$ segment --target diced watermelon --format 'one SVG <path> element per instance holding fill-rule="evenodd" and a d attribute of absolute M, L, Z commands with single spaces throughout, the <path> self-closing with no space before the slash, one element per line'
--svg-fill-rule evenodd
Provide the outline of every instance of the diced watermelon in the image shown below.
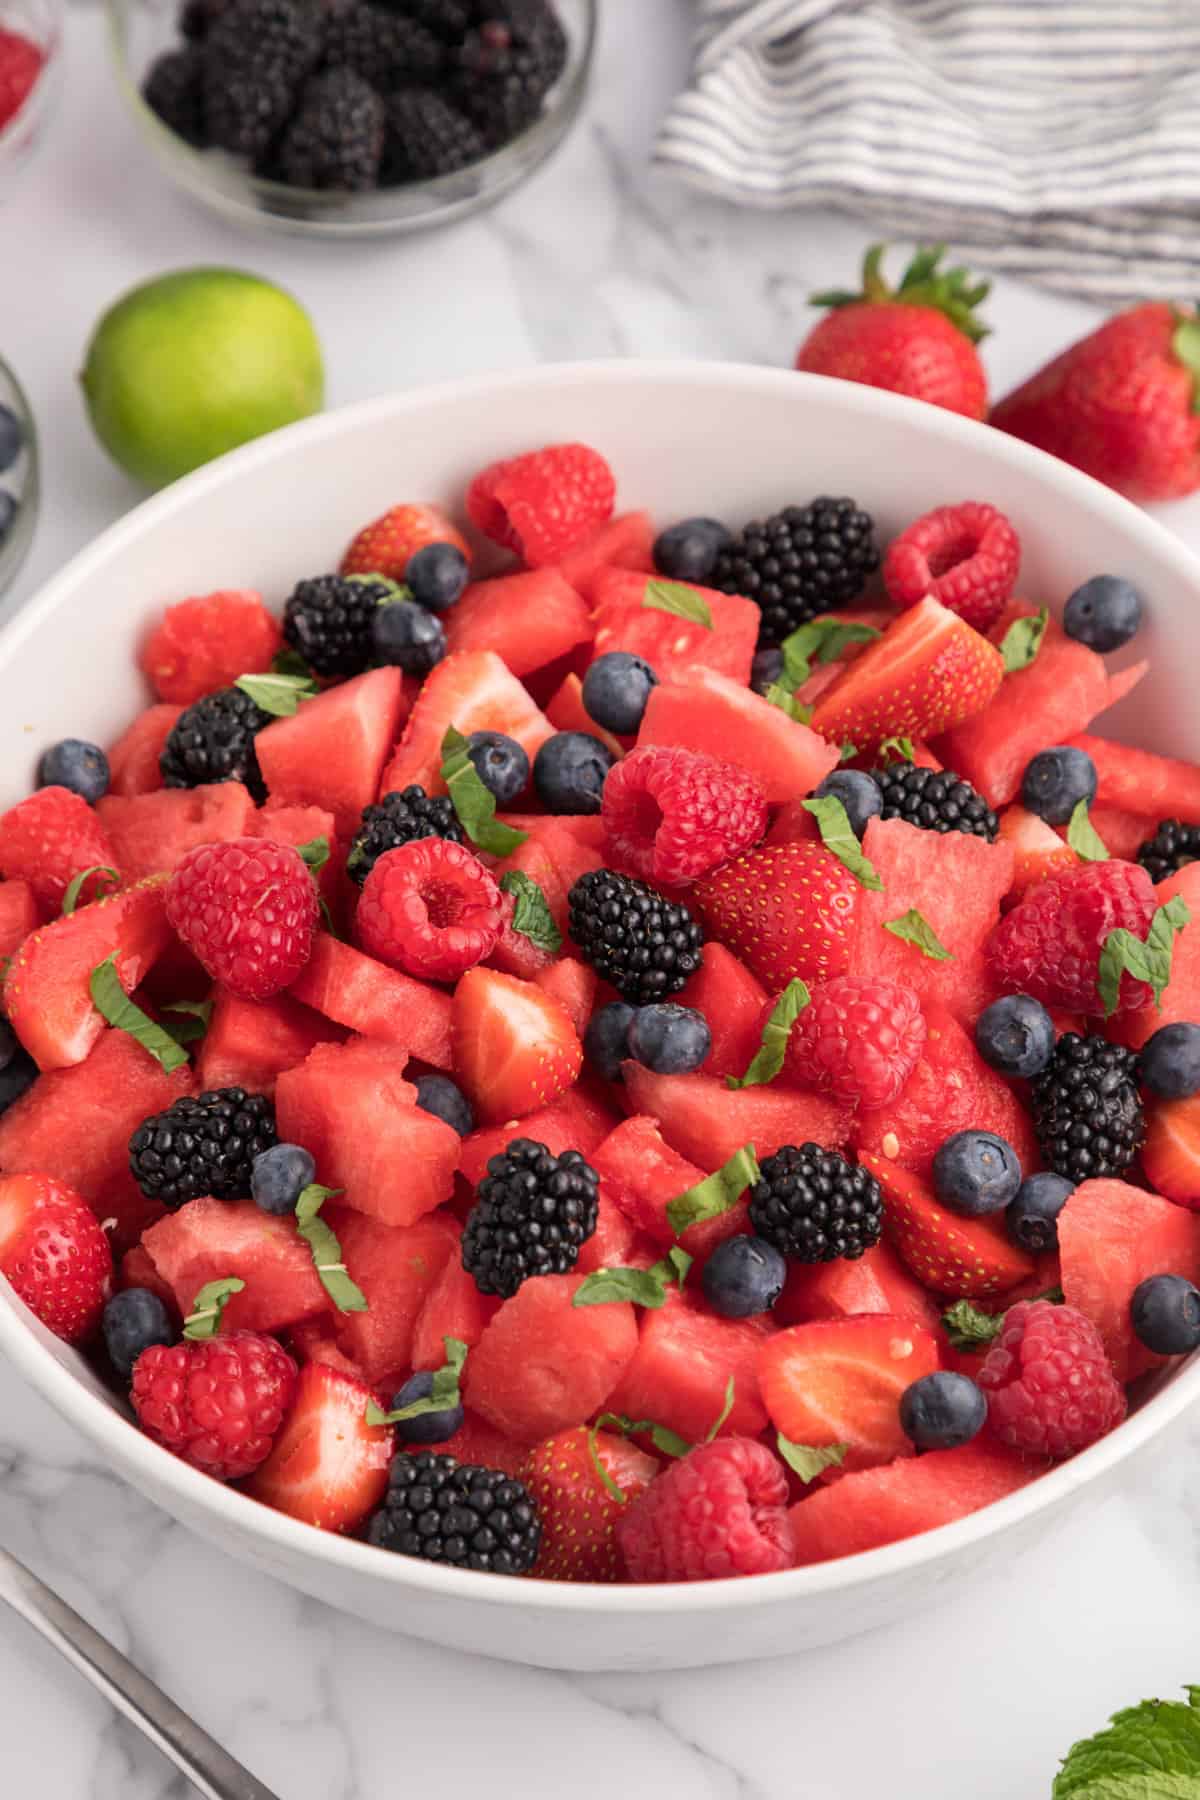
<path fill-rule="evenodd" d="M 845 1144 L 850 1131 L 850 1115 L 844 1108 L 819 1096 L 762 1085 L 739 1091 L 728 1091 L 721 1080 L 702 1074 L 660 1076 L 630 1061 L 622 1066 L 630 1109 L 657 1117 L 664 1137 L 671 1146 L 710 1174 L 719 1168 L 742 1146 L 753 1143 L 761 1160 L 786 1144 L 798 1145 L 810 1141 L 831 1149 Z"/>
<path fill-rule="evenodd" d="M 500 655 L 514 675 L 523 676 L 541 668 L 592 639 L 592 624 L 587 603 L 558 570 L 548 567 L 472 583 L 444 618 L 449 653 L 490 651 Z"/>
<path fill-rule="evenodd" d="M 360 1379 L 363 1373 L 339 1346 L 336 1334 L 338 1328 L 334 1321 L 339 1316 L 327 1313 L 297 1323 L 289 1329 L 287 1336 L 288 1347 L 291 1353 L 301 1365 L 312 1362 L 319 1363 Z"/>
<path fill-rule="evenodd" d="M 463 1268 L 457 1242 L 427 1292 L 415 1324 L 410 1355 L 413 1370 L 437 1370 L 447 1361 L 444 1340 L 448 1335 L 473 1348 L 501 1303 L 497 1299 L 481 1294 L 472 1276 Z"/>
<path fill-rule="evenodd" d="M 789 1263 L 784 1290 L 772 1313 L 778 1325 L 786 1326 L 816 1319 L 837 1319 L 857 1314 L 888 1313 L 936 1330 L 940 1319 L 939 1307 L 927 1289 L 910 1273 L 890 1244 L 880 1241 L 855 1260 L 840 1259 L 820 1264 Z"/>
<path fill-rule="evenodd" d="M 602 1184 L 598 1196 L 598 1215 L 596 1229 L 582 1246 L 576 1264 L 577 1272 L 585 1275 L 603 1268 L 628 1267 L 651 1267 L 660 1257 L 660 1248 L 643 1235 Z"/>
<path fill-rule="evenodd" d="M 466 1363 L 464 1394 L 471 1408 L 508 1437 L 530 1444 L 589 1419 L 604 1406 L 638 1350 L 638 1330 L 633 1307 L 627 1301 L 577 1308 L 572 1302 L 584 1278 L 575 1274 L 531 1277 L 500 1307 Z"/>
<path fill-rule="evenodd" d="M 603 853 L 607 843 L 607 832 L 602 816 L 569 814 L 549 816 L 539 813 L 503 812 L 497 816 L 512 828 L 526 832 L 535 832 L 552 823 L 559 832 L 567 834 L 584 850 Z"/>
<path fill-rule="evenodd" d="M 704 1180 L 704 1171 L 666 1144 L 654 1118 L 636 1114 L 622 1123 L 595 1147 L 589 1158 L 601 1177 L 601 1193 L 622 1210 L 631 1223 L 661 1249 L 677 1242 L 700 1264 L 718 1243 L 748 1230 L 748 1198 L 744 1197 L 717 1217 L 691 1225 L 677 1238 L 666 1212 L 669 1202 Z"/>
<path fill-rule="evenodd" d="M 460 1463 L 502 1470 L 514 1476 L 521 1476 L 528 1454 L 528 1446 L 509 1437 L 468 1408 L 463 1423 L 457 1433 L 437 1447 L 438 1454 L 452 1454 Z"/>
<path fill-rule="evenodd" d="M 160 767 L 160 757 L 166 741 L 184 709 L 181 705 L 158 703 L 144 710 L 107 751 L 110 774 L 108 793 L 123 797 L 132 797 L 162 789 L 163 783 Z"/>
<path fill-rule="evenodd" d="M 1170 817 L 1191 825 L 1200 823 L 1200 765 L 1180 759 L 1162 756 L 1102 737 L 1082 734 L 1064 740 L 1083 750 L 1093 759 L 1098 775 L 1097 800 L 1100 805 L 1119 807 L 1146 815 L 1155 820 Z"/>
<path fill-rule="evenodd" d="M 40 925 L 41 915 L 32 887 L 24 880 L 0 881 L 0 959 L 12 959 L 27 937 Z"/>
<path fill-rule="evenodd" d="M 343 1041 L 345 1031 L 316 1012 L 282 995 L 265 1002 L 247 1001 L 220 987 L 216 988 L 209 1026 L 197 1054 L 197 1081 L 202 1090 L 238 1085 L 250 1092 L 273 1095 L 278 1074 L 302 1062 L 318 1043 Z"/>
<path fill-rule="evenodd" d="M 367 954 L 322 932 L 315 937 L 310 961 L 289 990 L 291 997 L 356 1033 L 403 1047 L 413 1056 L 444 1070 L 451 1068 L 450 1019 L 450 995 L 388 967 Z"/>
<path fill-rule="evenodd" d="M 563 955 L 533 976 L 537 984 L 559 1001 L 571 1018 L 577 1032 L 582 1036 L 593 1009 L 598 982 L 595 972 L 589 965 L 576 958 Z"/>
<path fill-rule="evenodd" d="M 121 1290 L 137 1287 L 147 1289 L 161 1299 L 176 1327 L 183 1322 L 176 1302 L 174 1291 L 158 1272 L 147 1251 L 140 1243 L 127 1250 L 121 1258 L 117 1274 L 116 1287 Z"/>
<path fill-rule="evenodd" d="M 342 1204 L 329 1202 L 323 1212 L 338 1238 L 347 1272 L 365 1294 L 369 1310 L 339 1315 L 337 1343 L 373 1387 L 399 1386 L 413 1369 L 413 1343 L 423 1306 L 449 1260 L 458 1256 L 458 1230 L 455 1221 L 442 1212 L 402 1227 L 393 1227 Z M 446 1359 L 439 1355 L 437 1367 Z"/>
<path fill-rule="evenodd" d="M 643 656 L 662 681 L 678 677 L 696 666 L 714 669 L 744 684 L 748 682 L 760 624 L 760 610 L 751 600 L 686 583 L 707 605 L 712 621 L 712 628 L 644 605 L 648 577 L 641 573 L 611 568 L 598 572 L 593 587 L 595 657 L 617 649 Z"/>
<path fill-rule="evenodd" d="M 229 1202 L 207 1197 L 193 1200 L 150 1227 L 142 1241 L 160 1275 L 172 1286 L 180 1311 L 186 1318 L 200 1289 L 210 1281 L 235 1275 L 245 1283 L 244 1291 L 231 1295 L 220 1318 L 222 1333 L 241 1329 L 266 1332 L 280 1331 L 300 1320 L 326 1311 L 330 1304 L 316 1271 L 309 1246 L 298 1234 L 293 1220 L 264 1213 L 252 1200 Z"/>
<path fill-rule="evenodd" d="M 447 729 L 453 726 L 465 736 L 479 730 L 498 731 L 519 741 L 532 762 L 538 748 L 553 732 L 553 727 L 499 655 L 487 650 L 460 653 L 443 659 L 424 682 L 398 745 L 383 769 L 379 785 L 380 795 L 417 783 L 431 796 L 446 792 L 440 773 L 442 760 L 441 746 Z"/>
<path fill-rule="evenodd" d="M 679 1004 L 699 1010 L 708 1022 L 713 1042 L 701 1072 L 711 1076 L 742 1075 L 760 1046 L 760 1020 L 769 996 L 754 975 L 721 944 L 711 940 L 705 947 L 702 964 L 675 997 Z"/>
<path fill-rule="evenodd" d="M 401 670 L 390 666 L 372 670 L 303 702 L 293 717 L 277 719 L 257 735 L 256 747 L 261 774 L 272 797 L 293 806 L 318 806 L 334 814 L 339 832 L 349 837 L 358 827 L 363 809 L 376 798 L 384 765 L 406 715 L 408 699 Z"/>
<path fill-rule="evenodd" d="M 1021 896 L 1031 887 L 1047 877 L 1078 866 L 1078 859 L 1059 833 L 1042 818 L 1017 804 L 1004 808 L 999 821 L 999 838 L 1013 853 L 1012 895 Z"/>
<path fill-rule="evenodd" d="M 1112 857 L 1135 861 L 1142 842 L 1153 836 L 1159 820 L 1112 804 L 1096 803 L 1089 808 L 1090 823 L 1099 835 Z M 1068 826 L 1057 827 L 1060 836 L 1065 840 Z"/>
<path fill-rule="evenodd" d="M 483 1179 L 489 1157 L 502 1153 L 509 1142 L 521 1136 L 544 1144 L 555 1156 L 567 1149 L 577 1149 L 590 1160 L 593 1151 L 618 1122 L 611 1111 L 582 1085 L 578 1084 L 562 1094 L 551 1104 L 505 1124 L 478 1129 L 462 1140 L 460 1168 L 465 1179 L 473 1186 Z"/>
<path fill-rule="evenodd" d="M 649 744 L 679 746 L 743 767 L 757 779 L 769 803 L 784 802 L 812 792 L 839 763 L 839 749 L 749 688 L 707 667 L 690 669 L 685 679 L 660 683 L 651 692 L 637 740 L 639 746 Z"/>
<path fill-rule="evenodd" d="M 108 835 L 127 883 L 172 870 L 188 850 L 202 843 L 228 841 L 248 834 L 254 815 L 254 802 L 242 783 L 228 782 L 189 789 L 161 789 L 124 798 L 111 793 L 98 800 L 96 810 Z"/>
<path fill-rule="evenodd" d="M 1172 1273 L 1200 1283 L 1200 1215 L 1117 1179 L 1084 1181 L 1068 1198 L 1058 1220 L 1063 1293 L 1067 1302 L 1090 1318 L 1100 1332 L 1119 1379 L 1124 1382 L 1162 1363 L 1133 1334 L 1130 1311 L 1134 1289 L 1152 1274 Z"/>
<path fill-rule="evenodd" d="M 315 806 L 296 806 L 269 800 L 266 806 L 254 813 L 248 834 L 299 849 L 322 838 L 328 844 L 329 854 L 317 878 L 320 893 L 336 921 L 347 918 L 346 902 L 356 893 L 346 874 L 346 847 L 337 837 L 337 823 L 333 814 L 324 808 Z"/>
<path fill-rule="evenodd" d="M 1155 902 L 1163 905 L 1177 896 L 1183 897 L 1191 912 L 1192 922 L 1176 935 L 1172 943 L 1171 976 L 1158 1004 L 1121 1014 L 1109 1023 L 1112 1035 L 1131 1048 L 1140 1048 L 1153 1033 L 1167 1023 L 1200 1021 L 1200 863 L 1192 863 L 1156 885 Z"/>
<path fill-rule="evenodd" d="M 602 569 L 613 567 L 651 573 L 654 569 L 653 550 L 654 532 L 650 514 L 645 511 L 635 511 L 616 516 L 598 527 L 565 555 L 557 566 L 560 573 L 590 604 L 594 603 L 595 578 Z"/>
<path fill-rule="evenodd" d="M 557 731 L 578 731 L 597 737 L 617 759 L 624 753 L 624 746 L 620 739 L 602 728 L 592 720 L 583 703 L 581 678 L 577 673 L 569 672 L 546 704 L 546 716 Z"/>
<path fill-rule="evenodd" d="M 635 1420 L 650 1420 L 677 1432 L 692 1444 L 703 1440 L 713 1428 L 724 1406 L 730 1377 L 734 1384 L 734 1403 L 718 1435 L 757 1435 L 767 1425 L 767 1414 L 759 1396 L 756 1367 L 759 1350 L 772 1329 L 768 1318 L 733 1320 L 720 1317 L 676 1294 L 669 1294 L 663 1308 L 641 1312 L 637 1350 L 608 1399 L 608 1409 Z"/>
<path fill-rule="evenodd" d="M 146 1230 L 165 1215 L 166 1209 L 162 1202 L 144 1194 L 128 1167 L 128 1150 L 126 1144 L 124 1157 L 125 1167 L 118 1169 L 111 1179 L 102 1183 L 93 1176 L 94 1192 L 86 1195 L 90 1208 L 103 1226 L 115 1256 L 120 1256 L 139 1245 Z"/>

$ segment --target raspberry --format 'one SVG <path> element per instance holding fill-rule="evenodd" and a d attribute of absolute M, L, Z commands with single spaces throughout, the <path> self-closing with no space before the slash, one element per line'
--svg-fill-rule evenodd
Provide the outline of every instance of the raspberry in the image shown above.
<path fill-rule="evenodd" d="M 988 1401 L 988 1418 L 993 1435 L 1017 1450 L 1059 1458 L 1069 1456 L 1099 1440 L 1125 1418 L 1127 1402 L 1095 1325 L 1074 1307 L 1042 1301 L 1027 1301 L 1011 1306 L 976 1378 Z"/>
<path fill-rule="evenodd" d="M 403 504 L 392 508 L 358 532 L 343 556 L 339 571 L 342 575 L 373 574 L 403 583 L 407 563 L 416 550 L 435 542 L 451 543 L 470 559 L 470 548 L 445 514 L 435 507 L 422 504 Z"/>
<path fill-rule="evenodd" d="M 984 948 L 995 975 L 1004 990 L 1029 994 L 1045 1004 L 1096 1015 L 1104 1011 L 1097 989 L 1098 958 L 1112 930 L 1123 928 L 1144 941 L 1155 910 L 1154 885 L 1145 868 L 1113 858 L 1051 876 L 1029 892 L 994 928 Z M 1129 1011 L 1143 1007 L 1153 998 L 1149 985 L 1122 974 L 1118 1010 Z"/>
<path fill-rule="evenodd" d="M 74 876 L 88 868 L 114 867 L 114 850 L 94 810 L 78 795 L 61 786 L 42 787 L 0 817 L 0 870 L 6 880 L 25 880 L 44 911 L 51 914 L 59 913 L 66 890 Z M 99 874 L 92 874 L 84 884 L 76 903 L 83 904 L 100 896 L 111 883 Z"/>
<path fill-rule="evenodd" d="M 617 1536 L 628 1578 L 642 1582 L 698 1580 L 775 1572 L 791 1565 L 792 1549 L 787 1513 L 788 1483 L 781 1464 L 764 1445 L 745 1437 L 727 1437 L 699 1446 L 658 1476 L 617 1523 Z"/>
<path fill-rule="evenodd" d="M 282 640 L 281 627 L 253 590 L 221 590 L 172 604 L 143 646 L 138 661 L 160 700 L 186 706 L 214 691 L 231 686 L 243 674 L 267 671 Z"/>
<path fill-rule="evenodd" d="M 472 523 L 488 537 L 519 554 L 530 568 L 552 563 L 612 514 L 615 497 L 615 481 L 609 465 L 599 453 L 581 443 L 552 446 L 488 466 L 475 477 L 467 492 L 467 511 Z"/>
<path fill-rule="evenodd" d="M 767 827 L 767 805 L 759 784 L 748 772 L 702 753 L 665 746 L 649 746 L 634 750 L 611 770 L 604 784 L 601 811 L 610 843 L 620 860 L 638 876 L 656 883 L 678 886 L 699 879 L 759 843 Z"/>
<path fill-rule="evenodd" d="M 295 1395 L 297 1365 L 274 1338 L 243 1330 L 203 1342 L 183 1342 L 170 1347 L 155 1346 L 144 1351 L 134 1366 L 130 1399 L 141 1426 L 150 1437 L 192 1465 L 221 1480 L 233 1480 L 249 1474 L 264 1461 Z"/>
<path fill-rule="evenodd" d="M 182 858 L 167 883 L 165 902 L 169 923 L 211 976 L 241 998 L 261 1001 L 274 996 L 292 983 L 309 960 L 318 916 L 317 886 L 296 849 L 264 839 L 247 837 L 224 842 L 198 845 Z"/>
<path fill-rule="evenodd" d="M 356 916 L 358 936 L 364 949 L 382 961 L 414 976 L 451 982 L 489 955 L 503 932 L 504 914 L 502 893 L 491 875 L 465 846 L 435 837 L 415 840 L 379 857 L 364 885 Z"/>
<path fill-rule="evenodd" d="M 926 1024 L 916 992 L 890 979 L 845 975 L 818 987 L 790 1031 L 785 1072 L 800 1084 L 830 1093 L 837 1099 L 869 1109 L 885 1106 L 897 1098 L 918 1060 L 926 1039 Z"/>
<path fill-rule="evenodd" d="M 39 76 L 44 59 L 41 49 L 28 38 L 17 32 L 0 27 L 0 130 L 18 113 Z"/>
<path fill-rule="evenodd" d="M 911 523 L 890 545 L 883 564 L 883 579 L 889 595 L 898 606 L 911 607 L 930 594 L 978 630 L 985 631 L 995 621 L 1013 592 L 1020 563 L 1020 541 L 1009 520 L 992 505 L 972 502 L 937 508 Z"/>

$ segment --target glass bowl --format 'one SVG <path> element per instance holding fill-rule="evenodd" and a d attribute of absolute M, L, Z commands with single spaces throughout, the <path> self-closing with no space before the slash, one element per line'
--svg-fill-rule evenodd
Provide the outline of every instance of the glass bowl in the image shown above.
<path fill-rule="evenodd" d="M 0 0 L 0 27 L 23 34 L 43 51 L 44 61 L 41 71 L 26 99 L 16 113 L 0 130 L 0 201 L 15 189 L 14 176 L 40 139 L 60 86 L 63 13 L 63 0 Z"/>
<path fill-rule="evenodd" d="M 106 0 L 114 59 L 122 95 L 150 149 L 176 184 L 214 211 L 236 221 L 306 235 L 336 238 L 383 236 L 411 232 L 452 222 L 490 205 L 530 176 L 559 144 L 580 113 L 595 42 L 598 0 L 554 0 L 568 41 L 567 63 L 536 122 L 509 144 L 455 174 L 359 193 L 340 193 L 299 188 L 253 175 L 240 160 L 218 150 L 197 150 L 171 131 L 144 102 L 139 87 L 156 55 L 179 44 L 177 0 Z"/>
<path fill-rule="evenodd" d="M 16 457 L 7 467 L 0 466 L 0 595 L 9 586 L 24 560 L 32 540 L 38 508 L 39 493 L 37 444 L 32 413 L 24 393 L 12 371 L 0 359 L 0 409 L 7 409 L 17 420 L 22 439 Z M 8 435 L 0 430 L 0 441 Z M 5 451 L 0 447 L 0 464 Z"/>

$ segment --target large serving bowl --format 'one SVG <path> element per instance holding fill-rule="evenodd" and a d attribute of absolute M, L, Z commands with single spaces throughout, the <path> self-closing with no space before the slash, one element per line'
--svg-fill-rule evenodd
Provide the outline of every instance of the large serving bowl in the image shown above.
<path fill-rule="evenodd" d="M 1009 437 L 921 404 L 832 380 L 738 367 L 615 363 L 543 369 L 392 397 L 295 426 L 223 459 L 147 502 L 76 558 L 0 637 L 0 804 L 9 805 L 28 790 L 40 748 L 69 733 L 110 741 L 146 699 L 132 656 L 139 631 L 168 600 L 214 588 L 254 586 L 279 605 L 297 578 L 331 567 L 354 528 L 392 503 L 416 498 L 458 503 L 469 475 L 492 459 L 546 443 L 580 438 L 603 450 L 617 471 L 623 504 L 650 507 L 660 521 L 705 512 L 736 522 L 820 492 L 855 494 L 889 533 L 934 504 L 969 498 L 995 502 L 1017 523 L 1025 546 L 1022 592 L 1056 606 L 1082 578 L 1101 570 L 1130 577 L 1147 596 L 1149 619 L 1136 650 L 1153 658 L 1150 677 L 1104 726 L 1153 749 L 1200 758 L 1200 638 L 1192 625 L 1200 602 L 1200 564 L 1152 520 L 1090 480 Z M 1021 1549 L 1109 1480 L 1200 1394 L 1200 1359 L 1175 1365 L 1109 1438 L 1005 1500 L 940 1531 L 838 1562 L 771 1576 L 688 1586 L 571 1586 L 442 1569 L 313 1530 L 205 1477 L 145 1439 L 76 1354 L 47 1334 L 0 1281 L 0 1349 L 129 1482 L 221 1548 L 349 1612 L 438 1643 L 522 1662 L 585 1670 L 695 1666 L 778 1654 L 846 1637 L 927 1605 L 975 1570 L 1003 1563 L 1017 1579 Z"/>

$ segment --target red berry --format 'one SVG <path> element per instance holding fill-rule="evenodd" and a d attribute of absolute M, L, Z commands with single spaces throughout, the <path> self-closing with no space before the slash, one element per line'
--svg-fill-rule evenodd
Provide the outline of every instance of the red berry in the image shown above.
<path fill-rule="evenodd" d="M 342 558 L 339 572 L 344 575 L 373 573 L 399 582 L 403 580 L 408 561 L 417 550 L 431 543 L 440 542 L 453 544 L 470 560 L 470 548 L 444 512 L 433 506 L 422 504 L 401 504 L 393 507 L 357 533 Z"/>
<path fill-rule="evenodd" d="M 856 878 L 820 843 L 794 842 L 757 847 L 703 879 L 695 888 L 695 898 L 704 930 L 745 963 L 770 991 L 778 993 L 795 976 L 810 983 L 826 981 L 847 971 L 859 889 Z"/>
<path fill-rule="evenodd" d="M 166 887 L 166 913 L 171 926 L 212 977 L 242 999 L 265 1001 L 289 986 L 308 962 L 318 918 L 317 889 L 309 871 L 296 849 L 264 839 L 245 837 L 193 847 L 178 863 Z"/>
<path fill-rule="evenodd" d="M 651 882 L 677 886 L 695 881 L 758 843 L 765 833 L 768 814 L 762 788 L 749 772 L 702 753 L 666 746 L 649 746 L 635 750 L 612 768 L 604 784 L 601 812 L 611 847 L 631 872 Z"/>
<path fill-rule="evenodd" d="M 223 590 L 173 603 L 143 646 L 138 661 L 160 700 L 186 706 L 208 693 L 232 685 L 243 674 L 267 671 L 283 639 L 279 623 L 266 609 L 259 595 L 251 590 Z"/>
<path fill-rule="evenodd" d="M 883 579 L 889 595 L 901 607 L 913 607 L 930 594 L 981 632 L 986 631 L 1003 610 L 1015 587 L 1021 554 L 1019 538 L 1007 518 L 994 507 L 986 503 L 966 502 L 934 509 L 908 526 L 890 545 L 883 565 Z"/>
<path fill-rule="evenodd" d="M 44 912 L 57 915 L 72 878 L 87 868 L 114 867 L 114 850 L 93 808 L 78 795 L 62 787 L 42 787 L 0 817 L 0 871 L 6 880 L 27 880 Z M 77 904 L 84 905 L 112 888 L 112 880 L 94 873 L 83 886 Z"/>
<path fill-rule="evenodd" d="M 1027 993 L 1047 1004 L 1091 1014 L 1104 1011 L 1097 989 L 1098 958 L 1111 931 L 1122 927 L 1144 941 L 1155 910 L 1154 884 L 1141 866 L 1111 858 L 1049 877 L 1025 896 L 994 928 L 985 946 L 995 977 L 1005 990 Z M 1147 1005 L 1153 996 L 1150 987 L 1124 972 L 1119 991 L 1119 1011 L 1131 1011 Z"/>
<path fill-rule="evenodd" d="M 453 981 L 489 955 L 501 936 L 505 918 L 502 893 L 492 876 L 465 846 L 430 836 L 404 845 L 379 857 L 364 884 L 356 915 L 358 940 L 370 955 L 409 974 L 440 981 Z"/>
<path fill-rule="evenodd" d="M 4 127 L 21 107 L 37 80 L 44 62 L 43 53 L 39 47 L 20 33 L 0 27 L 0 130 Z"/>
<path fill-rule="evenodd" d="M 541 1545 L 532 1574 L 542 1579 L 611 1582 L 620 1579 L 620 1561 L 615 1529 L 634 1497 L 645 1491 L 658 1474 L 658 1462 L 633 1444 L 606 1431 L 592 1433 L 586 1425 L 569 1429 L 533 1447 L 519 1473 L 537 1507 L 542 1526 Z M 596 1469 L 597 1460 L 624 1499 L 613 1493 Z"/>
<path fill-rule="evenodd" d="M 274 1338 L 250 1332 L 235 1332 L 203 1342 L 184 1342 L 169 1347 L 155 1346 L 143 1352 L 134 1367 L 130 1400 L 144 1432 L 190 1464 L 223 1481 L 247 1476 L 264 1461 L 292 1403 L 297 1383 L 297 1365 Z"/>
<path fill-rule="evenodd" d="M 833 979 L 816 990 L 790 1031 L 785 1072 L 802 1085 L 832 1094 L 837 1099 L 869 1109 L 883 1107 L 897 1098 L 917 1063 L 926 1039 L 926 1022 L 916 992 L 892 980 L 847 975 Z"/>
<path fill-rule="evenodd" d="M 725 1437 L 693 1449 L 687 1456 L 671 1465 L 630 1507 L 617 1526 L 617 1536 L 628 1578 L 642 1582 L 700 1580 L 775 1572 L 791 1566 L 792 1548 L 787 1512 L 788 1484 L 782 1465 L 763 1444 L 745 1437 Z"/>
<path fill-rule="evenodd" d="M 1004 1443 L 1024 1452 L 1065 1458 L 1099 1440 L 1123 1420 L 1127 1409 L 1126 1394 L 1116 1377 L 1095 1325 L 1074 1307 L 1042 1301 L 1024 1301 L 1013 1306 L 1005 1316 L 1003 1330 L 989 1350 L 976 1379 L 988 1398 L 988 1418 L 992 1433 Z"/>
<path fill-rule="evenodd" d="M 616 482 L 607 461 L 597 452 L 584 445 L 575 443 L 552 446 L 488 466 L 474 478 L 467 493 L 467 512 L 473 524 L 488 537 L 519 554 L 530 568 L 552 563 L 612 515 Z"/>
<path fill-rule="evenodd" d="M 103 1306 L 112 1290 L 113 1262 L 108 1240 L 85 1200 L 74 1189 L 46 1174 L 25 1174 L 0 1179 L 0 1270 L 18 1295 L 48 1329 L 68 1343 L 86 1338 L 98 1325 Z"/>

